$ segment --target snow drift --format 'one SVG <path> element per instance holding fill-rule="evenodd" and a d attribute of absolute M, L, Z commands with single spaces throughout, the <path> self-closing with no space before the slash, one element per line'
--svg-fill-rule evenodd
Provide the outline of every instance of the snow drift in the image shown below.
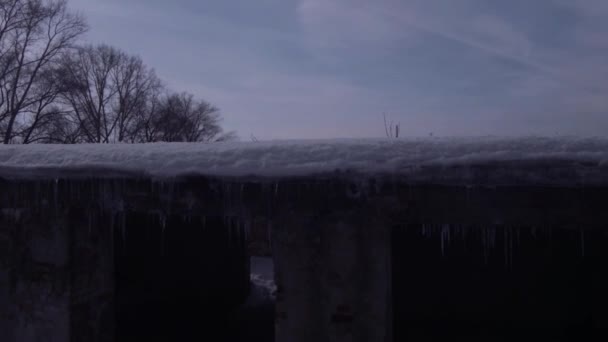
<path fill-rule="evenodd" d="M 394 140 L 382 139 L 305 140 L 301 141 L 237 142 L 210 144 L 187 143 L 48 145 L 0 145 L 0 178 L 56 178 L 80 176 L 93 177 L 107 177 L 130 174 L 158 178 L 168 178 L 191 175 L 242 177 L 247 176 L 278 178 L 321 174 L 344 173 L 398 177 L 415 182 L 462 183 L 474 177 L 491 177 L 493 182 L 525 180 L 532 182 L 551 184 L 608 183 L 608 138 L 544 138 L 538 137 L 516 138 L 481 137 L 477 138 L 415 138 Z"/>

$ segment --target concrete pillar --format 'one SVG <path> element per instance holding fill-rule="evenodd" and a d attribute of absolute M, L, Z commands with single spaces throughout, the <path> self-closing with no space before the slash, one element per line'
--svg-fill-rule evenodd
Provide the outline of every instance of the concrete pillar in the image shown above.
<path fill-rule="evenodd" d="M 390 232 L 389 227 L 364 215 L 352 212 L 344 212 L 321 218 L 293 216 L 277 225 L 273 233 L 273 242 L 275 265 L 275 276 L 278 288 L 277 299 L 276 338 L 277 342 L 290 341 L 298 342 L 319 341 L 337 342 L 348 341 L 391 341 L 391 330 L 392 314 L 390 306 L 391 297 L 390 264 Z"/>
<path fill-rule="evenodd" d="M 280 342 L 328 341 L 326 322 L 323 316 L 324 306 L 321 271 L 322 266 L 321 253 L 321 244 L 319 227 L 312 226 L 302 218 L 297 218 L 291 223 L 281 222 L 280 226 L 273 229 L 273 255 L 275 267 L 275 281 L 277 286 L 276 301 L 276 308 L 275 341 Z"/>
<path fill-rule="evenodd" d="M 113 235 L 118 229 L 113 224 L 117 219 L 111 217 L 111 213 L 101 213 L 96 210 L 84 210 L 80 209 L 71 211 L 69 218 L 71 237 L 70 249 L 71 259 L 71 293 L 70 302 L 71 322 L 70 327 L 71 341 L 110 342 L 115 341 L 115 296 Z"/>

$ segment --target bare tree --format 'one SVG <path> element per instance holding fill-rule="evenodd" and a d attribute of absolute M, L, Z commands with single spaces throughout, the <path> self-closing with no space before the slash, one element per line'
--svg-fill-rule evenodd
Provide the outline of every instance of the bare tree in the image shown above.
<path fill-rule="evenodd" d="M 66 0 L 0 0 L 0 143 L 101 143 L 124 142 L 179 141 L 207 142 L 233 139 L 234 133 L 223 134 L 218 109 L 207 102 L 195 99 L 193 95 L 185 93 L 167 93 L 154 71 L 146 66 L 139 57 L 131 56 L 115 48 L 106 45 L 77 47 L 73 44 L 87 28 L 82 17 L 72 14 L 67 8 Z"/>
<path fill-rule="evenodd" d="M 53 87 L 45 88 L 45 79 L 44 74 L 55 67 L 63 53 L 70 48 L 78 37 L 87 30 L 83 19 L 69 11 L 65 0 L 0 0 L 0 122 L 2 142 L 6 144 L 11 142 L 21 134 L 32 134 L 44 120 L 41 120 L 56 95 L 51 93 L 58 88 Z M 27 126 L 33 124 L 37 127 L 28 130 Z M 32 114 L 39 117 L 31 119 Z M 36 84 L 41 81 L 43 85 Z"/>
<path fill-rule="evenodd" d="M 84 141 L 94 143 L 105 143 L 129 141 L 138 129 L 137 119 L 144 116 L 143 113 L 148 110 L 148 103 L 157 89 L 161 88 L 161 82 L 156 76 L 153 70 L 148 69 L 138 57 L 130 56 L 115 48 L 104 45 L 82 47 L 64 59 L 64 75 L 63 82 L 65 90 L 61 97 L 70 109 Z"/>
<path fill-rule="evenodd" d="M 48 67 L 43 70 L 31 89 L 33 102 L 21 112 L 23 113 L 19 124 L 14 131 L 14 136 L 18 138 L 21 143 L 26 144 L 40 142 L 44 142 L 47 140 L 46 133 L 50 126 L 54 125 L 55 121 L 61 120 L 66 113 L 64 109 L 56 103 L 59 96 L 63 91 L 62 85 L 59 81 L 59 69 Z"/>
<path fill-rule="evenodd" d="M 153 71 L 149 69 L 145 66 L 140 58 L 125 55 L 113 73 L 113 81 L 116 88 L 116 99 L 114 111 L 115 115 L 116 135 L 117 141 L 133 140 L 133 137 L 137 135 L 138 124 L 137 119 L 142 117 L 146 111 L 150 110 L 149 101 L 155 101 L 156 95 L 158 91 L 163 89 L 162 84 Z"/>
<path fill-rule="evenodd" d="M 145 133 L 143 142 L 161 141 L 170 142 L 209 142 L 229 140 L 234 139 L 234 133 L 224 133 L 220 123 L 220 116 L 218 108 L 203 100 L 196 100 L 192 94 L 186 93 L 173 93 L 158 99 L 146 122 Z"/>

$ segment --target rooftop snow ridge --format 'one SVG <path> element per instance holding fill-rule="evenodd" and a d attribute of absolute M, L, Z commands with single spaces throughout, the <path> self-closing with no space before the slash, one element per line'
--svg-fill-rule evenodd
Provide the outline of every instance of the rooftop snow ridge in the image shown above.
<path fill-rule="evenodd" d="M 523 181 L 553 184 L 599 183 L 608 185 L 608 139 L 567 137 L 555 138 L 534 137 L 520 138 L 488 137 L 464 138 L 349 139 L 329 140 L 298 140 L 255 142 L 230 142 L 209 144 L 193 143 L 44 145 L 0 145 L 0 178 L 49 178 L 81 176 L 105 177 L 115 175 L 133 174 L 164 178 L 192 175 L 243 177 L 248 176 L 277 178 L 332 173 L 338 170 L 365 175 L 389 175 L 420 182 L 463 183 L 482 177 L 492 183 Z"/>

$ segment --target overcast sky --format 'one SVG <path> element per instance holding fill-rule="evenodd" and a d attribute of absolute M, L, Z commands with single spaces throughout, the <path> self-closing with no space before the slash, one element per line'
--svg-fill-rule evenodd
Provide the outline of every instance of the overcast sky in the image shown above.
<path fill-rule="evenodd" d="M 175 90 L 191 92 L 221 108 L 226 128 L 237 131 L 244 140 L 252 134 L 259 139 L 294 138 L 368 137 L 384 135 L 382 112 L 401 123 L 403 133 L 414 136 L 435 135 L 605 135 L 608 130 L 608 0 L 232 0 L 70 0 L 71 7 L 86 15 L 91 28 L 85 39 L 93 43 L 108 43 L 140 56 Z"/>

